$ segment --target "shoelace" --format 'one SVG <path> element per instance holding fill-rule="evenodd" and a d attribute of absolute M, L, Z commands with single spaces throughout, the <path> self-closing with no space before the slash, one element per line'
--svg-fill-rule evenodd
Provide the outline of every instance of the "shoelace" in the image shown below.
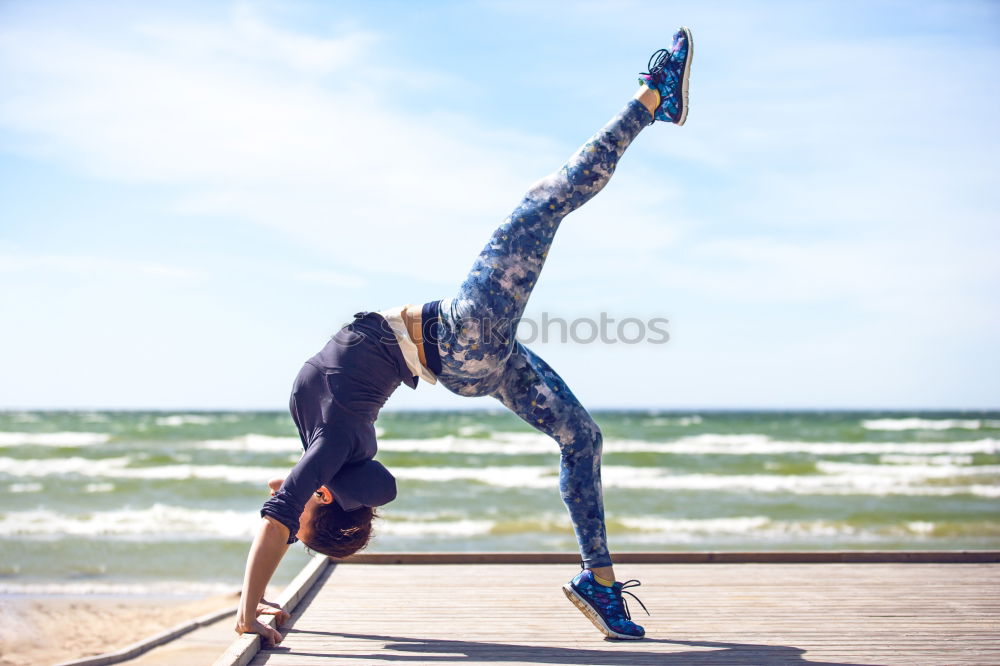
<path fill-rule="evenodd" d="M 637 596 L 630 592 L 626 591 L 626 588 L 641 586 L 641 582 L 635 579 L 632 579 L 623 583 L 619 591 L 619 595 L 622 601 L 626 619 L 631 621 L 631 616 L 627 601 L 622 595 L 627 594 L 637 601 L 646 613 L 650 615 L 648 610 L 643 603 Z"/>
<path fill-rule="evenodd" d="M 659 84 L 665 76 L 664 71 L 669 63 L 672 52 L 666 49 L 661 48 L 652 54 L 647 65 L 649 71 L 640 73 L 651 77 L 654 84 Z"/>

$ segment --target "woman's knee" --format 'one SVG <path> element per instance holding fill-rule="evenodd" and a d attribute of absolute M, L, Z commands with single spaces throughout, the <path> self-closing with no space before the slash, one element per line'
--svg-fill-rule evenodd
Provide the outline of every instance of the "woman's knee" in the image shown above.
<path fill-rule="evenodd" d="M 593 459 L 599 466 L 603 447 L 603 434 L 599 426 L 588 416 L 588 418 L 578 420 L 574 426 L 571 440 L 563 444 L 562 449 L 563 456 L 571 456 L 578 459 Z"/>

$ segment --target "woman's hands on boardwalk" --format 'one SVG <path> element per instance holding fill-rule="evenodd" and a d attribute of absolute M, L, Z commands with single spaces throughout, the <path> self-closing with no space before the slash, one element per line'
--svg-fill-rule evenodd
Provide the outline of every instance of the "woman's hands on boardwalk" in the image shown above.
<path fill-rule="evenodd" d="M 279 605 L 275 603 L 262 599 L 258 605 L 256 611 L 256 616 L 265 615 L 274 615 L 277 619 L 276 625 L 279 627 L 290 619 L 290 614 Z"/>

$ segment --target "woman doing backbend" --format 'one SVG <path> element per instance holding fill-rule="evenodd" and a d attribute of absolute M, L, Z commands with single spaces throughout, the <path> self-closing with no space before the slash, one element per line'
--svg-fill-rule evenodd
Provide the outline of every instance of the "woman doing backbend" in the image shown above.
<path fill-rule="evenodd" d="M 605 187 L 626 148 L 646 126 L 657 120 L 682 125 L 686 119 L 692 43 L 689 30 L 683 27 L 674 35 L 672 48 L 655 52 L 638 92 L 613 119 L 578 150 L 560 170 L 536 183 L 509 217 L 495 230 L 456 295 L 416 307 L 409 305 L 376 312 L 361 312 L 304 365 L 295 381 L 289 406 L 304 447 L 303 455 L 286 478 L 270 481 L 272 495 L 261 510 L 262 520 L 248 556 L 236 631 L 258 633 L 271 643 L 281 642 L 280 633 L 256 619 L 262 613 L 287 615 L 262 598 L 266 586 L 289 544 L 301 539 L 311 550 L 341 558 L 364 548 L 370 536 L 374 509 L 396 498 L 395 481 L 387 469 L 373 459 L 377 449 L 374 422 L 386 399 L 402 382 L 415 389 L 419 378 L 463 396 L 493 396 L 526 422 L 556 440 L 562 453 L 558 488 L 569 512 L 581 552 L 583 570 L 564 586 L 565 595 L 610 638 L 633 639 L 644 637 L 644 629 L 631 621 L 623 597 L 625 585 L 616 581 L 606 538 L 600 471 L 603 434 L 555 370 L 515 338 L 517 326 L 541 271 L 561 220 Z"/>

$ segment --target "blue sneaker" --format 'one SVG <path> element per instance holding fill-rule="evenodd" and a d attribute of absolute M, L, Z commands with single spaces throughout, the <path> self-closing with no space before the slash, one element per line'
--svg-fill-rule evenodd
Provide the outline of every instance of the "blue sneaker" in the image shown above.
<path fill-rule="evenodd" d="M 648 66 L 650 70 L 642 74 L 639 79 L 640 83 L 658 91 L 660 95 L 660 105 L 653 119 L 683 125 L 687 116 L 690 69 L 693 52 L 693 45 L 690 30 L 682 26 L 673 36 L 673 45 L 670 50 L 660 49 L 651 56 Z"/>
<path fill-rule="evenodd" d="M 644 605 L 635 595 L 624 589 L 641 585 L 638 580 L 631 580 L 624 583 L 616 582 L 610 587 L 597 583 L 591 571 L 585 569 L 568 583 L 563 586 L 563 590 L 569 600 L 581 610 L 594 624 L 597 628 L 609 638 L 622 639 L 642 639 L 645 634 L 644 628 L 632 622 L 628 607 L 623 594 L 631 595 L 649 615 Z"/>

